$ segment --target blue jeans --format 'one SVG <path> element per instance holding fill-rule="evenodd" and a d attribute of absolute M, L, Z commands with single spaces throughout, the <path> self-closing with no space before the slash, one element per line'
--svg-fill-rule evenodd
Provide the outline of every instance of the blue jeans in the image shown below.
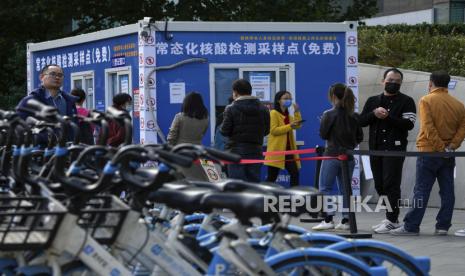
<path fill-rule="evenodd" d="M 416 165 L 416 183 L 415 183 L 413 200 L 411 208 L 404 218 L 404 227 L 407 231 L 414 232 L 419 232 L 421 223 L 427 206 L 431 190 L 436 180 L 438 180 L 440 190 L 441 206 L 436 218 L 436 229 L 447 230 L 451 227 L 451 221 L 455 202 L 454 185 L 454 176 L 455 158 L 429 157 L 418 157 Z"/>
<path fill-rule="evenodd" d="M 323 160 L 321 166 L 319 180 L 319 188 L 320 192 L 324 195 L 344 195 L 344 189 L 342 180 L 342 162 L 338 160 Z M 355 164 L 356 163 L 352 160 L 348 161 L 349 177 L 351 179 Z M 335 180 L 337 184 L 338 192 L 334 194 L 333 188 Z M 343 201 L 343 207 L 348 209 L 348 202 Z M 334 212 L 327 212 L 327 215 L 334 215 Z M 347 218 L 348 214 L 343 212 L 343 217 Z"/>
<path fill-rule="evenodd" d="M 256 164 L 232 164 L 228 165 L 228 178 L 235 179 L 239 179 L 244 181 L 253 182 L 257 182 L 257 183 L 261 181 L 261 171 L 262 163 Z M 229 150 L 233 153 L 240 155 L 242 159 L 263 159 L 262 150 L 262 146 L 253 144 L 243 143 L 235 143 Z"/>
<path fill-rule="evenodd" d="M 262 164 L 229 164 L 228 167 L 228 178 L 235 179 L 239 179 L 244 181 L 253 182 L 257 182 L 257 183 L 261 181 L 261 168 Z"/>

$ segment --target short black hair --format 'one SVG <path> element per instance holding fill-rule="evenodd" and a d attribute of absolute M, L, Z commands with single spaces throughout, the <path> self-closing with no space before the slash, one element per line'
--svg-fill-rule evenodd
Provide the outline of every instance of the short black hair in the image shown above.
<path fill-rule="evenodd" d="M 236 92 L 240 95 L 251 95 L 252 93 L 252 87 L 248 80 L 243 79 L 239 79 L 235 81 L 234 81 L 232 85 L 232 90 Z"/>
<path fill-rule="evenodd" d="M 70 91 L 71 95 L 78 97 L 78 101 L 76 102 L 81 103 L 86 99 L 86 94 L 84 90 L 81 88 L 74 88 L 71 92 Z"/>
<path fill-rule="evenodd" d="M 438 70 L 440 71 L 435 71 L 431 73 L 430 78 L 430 82 L 431 80 L 435 87 L 438 87 L 447 88 L 451 78 L 450 77 L 450 76 L 447 71 L 442 70 Z"/>
<path fill-rule="evenodd" d="M 53 66 L 56 67 L 60 68 L 62 71 L 63 73 L 63 69 L 61 68 L 62 67 L 56 64 L 50 64 L 45 66 L 40 70 L 40 74 L 45 74 L 48 69 Z"/>
<path fill-rule="evenodd" d="M 394 72 L 400 74 L 401 78 L 402 81 L 403 79 L 403 74 L 399 69 L 395 68 L 390 68 L 386 70 L 383 75 L 383 80 L 386 79 L 387 74 L 390 72 Z"/>
<path fill-rule="evenodd" d="M 191 118 L 202 119 L 208 118 L 208 111 L 203 102 L 202 95 L 196 92 L 191 92 L 184 98 L 181 110 L 185 116 L 187 116 Z"/>
<path fill-rule="evenodd" d="M 129 94 L 125 93 L 119 93 L 113 97 L 113 104 L 120 107 L 124 105 L 125 103 L 130 102 L 132 101 L 132 97 Z"/>

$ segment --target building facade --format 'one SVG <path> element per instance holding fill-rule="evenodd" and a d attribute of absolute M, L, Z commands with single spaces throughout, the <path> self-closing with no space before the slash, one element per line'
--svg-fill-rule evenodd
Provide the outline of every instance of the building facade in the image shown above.
<path fill-rule="evenodd" d="M 371 18 L 362 20 L 368 25 L 408 24 L 430 23 L 432 24 L 465 23 L 465 0 L 377 0 L 378 4 L 378 14 Z"/>

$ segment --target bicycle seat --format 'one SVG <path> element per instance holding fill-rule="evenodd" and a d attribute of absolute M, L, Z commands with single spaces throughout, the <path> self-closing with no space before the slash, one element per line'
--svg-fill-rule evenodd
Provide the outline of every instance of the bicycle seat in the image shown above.
<path fill-rule="evenodd" d="M 173 208 L 187 214 L 192 214 L 192 213 L 201 211 L 202 207 L 200 203 L 203 196 L 207 193 L 211 191 L 207 189 L 197 188 L 188 188 L 188 186 L 179 185 L 175 184 L 170 184 L 165 186 L 150 194 L 149 200 L 165 204 L 171 208 Z"/>
<path fill-rule="evenodd" d="M 322 194 L 316 189 L 312 187 L 301 186 L 289 188 L 286 189 L 279 185 L 274 183 L 252 183 L 239 180 L 230 179 L 216 183 L 213 183 L 201 181 L 190 181 L 189 183 L 197 187 L 201 187 L 227 192 L 244 192 L 242 191 L 256 192 L 261 194 L 265 194 L 277 197 L 287 197 L 289 200 L 293 197 L 310 201 L 310 206 L 316 208 L 318 197 Z M 282 212 L 294 216 L 298 216 L 304 213 L 307 213 L 307 205 L 303 204 L 302 206 L 297 205 L 293 212 Z"/>
<path fill-rule="evenodd" d="M 318 192 L 317 190 L 309 187 L 301 187 L 285 188 L 279 185 L 272 183 L 253 183 L 241 181 L 229 181 L 224 184 L 224 191 L 237 192 L 247 190 L 275 196 L 277 197 L 282 196 L 310 196 Z"/>
<path fill-rule="evenodd" d="M 273 183 L 255 183 L 245 182 L 241 180 L 231 179 L 227 179 L 222 181 L 214 183 L 206 181 L 190 180 L 188 183 L 196 187 L 202 187 L 209 188 L 221 191 L 227 191 L 238 192 L 246 190 L 261 190 L 259 185 L 266 185 L 278 189 L 282 189 L 283 187 L 277 184 Z"/>
<path fill-rule="evenodd" d="M 252 218 L 259 218 L 265 221 L 273 220 L 274 218 L 278 218 L 278 214 L 273 212 L 270 210 L 265 210 L 265 205 L 266 199 L 264 195 L 247 191 L 239 193 L 225 192 L 212 192 L 203 196 L 201 203 L 204 207 L 205 210 L 222 209 L 230 209 L 241 222 L 246 223 Z"/>
<path fill-rule="evenodd" d="M 136 168 L 136 173 L 132 176 L 136 178 L 149 179 L 154 179 L 158 174 L 158 170 L 153 168 L 147 167 Z"/>
<path fill-rule="evenodd" d="M 93 195 L 100 184 L 100 182 L 94 183 L 87 179 L 79 177 L 75 177 L 71 176 L 72 177 L 60 177 L 60 181 L 62 184 L 63 189 L 65 193 L 69 195 L 82 194 Z"/>
<path fill-rule="evenodd" d="M 225 183 L 224 182 L 223 191 L 230 192 L 236 192 L 249 191 L 272 196 L 276 198 L 276 202 L 280 200 L 279 198 L 282 197 L 289 202 L 293 202 L 293 199 L 303 200 L 303 205 L 294 204 L 293 208 L 280 209 L 279 212 L 288 214 L 295 217 L 308 212 L 306 202 L 309 201 L 311 207 L 316 208 L 318 198 L 321 194 L 316 188 L 301 186 L 289 188 L 284 188 L 278 184 L 270 183 L 253 183 L 241 181 L 229 181 Z"/>

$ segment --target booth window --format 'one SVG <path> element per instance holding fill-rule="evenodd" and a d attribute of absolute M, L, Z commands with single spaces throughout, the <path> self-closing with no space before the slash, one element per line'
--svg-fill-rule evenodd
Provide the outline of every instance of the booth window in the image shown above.
<path fill-rule="evenodd" d="M 79 88 L 83 89 L 86 93 L 86 99 L 84 103 L 85 108 L 89 109 L 90 110 L 94 109 L 95 105 L 94 104 L 94 71 L 85 71 L 83 72 L 77 72 L 71 73 L 71 89 L 78 88 Z"/>
<path fill-rule="evenodd" d="M 253 95 L 259 98 L 267 107 L 272 108 L 275 94 L 279 91 L 284 90 L 290 91 L 295 98 L 294 68 L 294 64 L 257 64 L 252 63 L 248 64 L 210 64 L 210 85 L 211 89 L 210 93 L 211 125 L 212 129 L 211 140 L 214 139 L 215 128 L 217 124 L 216 119 L 224 110 L 228 103 L 228 98 L 232 96 L 232 83 L 236 80 L 242 78 L 248 80 L 252 85 L 253 91 Z"/>
<path fill-rule="evenodd" d="M 228 100 L 232 95 L 232 82 L 237 79 L 239 73 L 238 69 L 216 69 L 215 72 L 215 97 L 216 101 L 215 106 L 215 115 L 217 116 L 223 112 L 225 107 L 228 105 Z"/>
<path fill-rule="evenodd" d="M 127 93 L 133 97 L 132 88 L 131 75 L 131 71 L 129 66 L 125 67 L 120 67 L 107 69 L 105 70 L 106 80 L 106 92 L 105 99 L 107 107 L 112 105 L 112 100 L 115 95 L 121 93 Z"/>

